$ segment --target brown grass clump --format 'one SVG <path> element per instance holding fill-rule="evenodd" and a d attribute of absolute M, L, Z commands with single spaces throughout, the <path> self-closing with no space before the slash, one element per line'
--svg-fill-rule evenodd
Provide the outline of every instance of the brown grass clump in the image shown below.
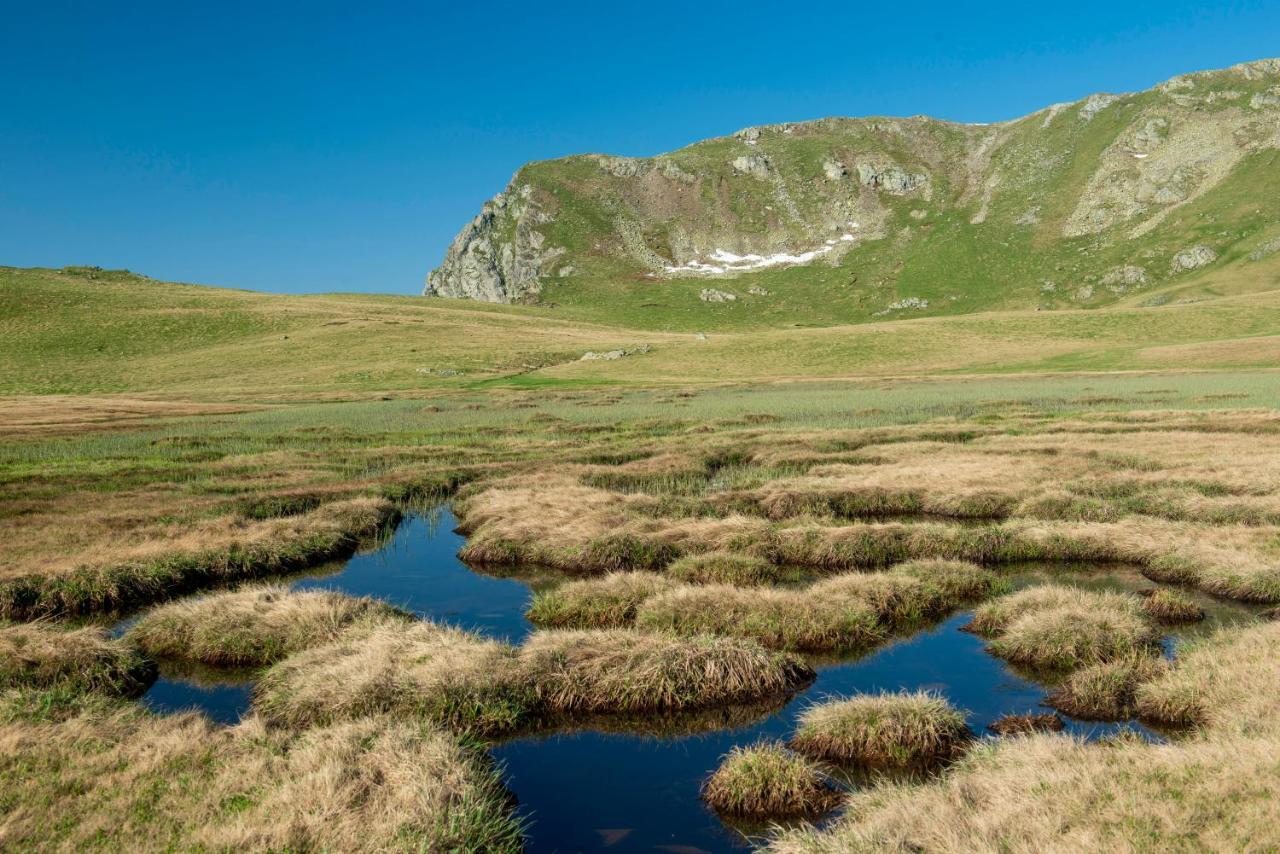
<path fill-rule="evenodd" d="M 702 797 L 712 809 L 721 814 L 762 819 L 821 815 L 835 806 L 842 796 L 818 768 L 806 759 L 788 750 L 779 742 L 762 742 L 748 747 L 734 747 L 702 787 Z"/>
<path fill-rule="evenodd" d="M 705 554 L 689 555 L 677 559 L 665 571 L 671 577 L 685 582 L 699 584 L 728 584 L 738 586 L 750 586 L 766 584 L 777 581 L 780 575 L 779 568 L 765 559 L 753 556 L 726 552 L 713 552 Z"/>
<path fill-rule="evenodd" d="M 188 599 L 161 606 L 145 614 L 128 632 L 128 637 L 153 656 L 188 659 L 214 665 L 258 665 L 272 663 L 294 652 L 332 641 L 355 624 L 370 624 L 384 621 L 413 619 L 406 613 L 366 596 L 358 598 L 325 590 L 291 591 L 285 585 L 262 585 Z"/>
<path fill-rule="evenodd" d="M 618 713 L 652 711 L 672 711 L 748 703 L 798 690 L 814 678 L 813 669 L 794 656 L 769 651 L 748 640 L 707 636 L 679 637 L 626 630 L 588 631 L 557 631 L 535 632 L 520 650 L 521 667 L 547 711 Z"/>
<path fill-rule="evenodd" d="M 1051 713 L 1029 713 L 1020 715 L 1005 715 L 994 722 L 987 728 L 998 735 L 1007 736 L 1025 735 L 1041 732 L 1055 732 L 1063 730 L 1065 725 L 1062 719 L 1058 715 Z"/>
<path fill-rule="evenodd" d="M 1110 611 L 1122 610 L 1133 613 L 1139 613 L 1139 603 L 1136 598 L 1116 593 L 1099 593 L 1053 584 L 1045 584 L 1027 588 L 987 603 L 976 610 L 973 620 L 965 627 L 968 631 L 987 637 L 992 637 L 1000 634 L 1021 617 L 1038 612 L 1079 606 Z"/>
<path fill-rule="evenodd" d="M 377 534 L 399 514 L 392 503 L 383 499 L 359 498 L 328 503 L 301 515 L 249 523 L 227 521 L 222 516 L 212 530 L 191 532 L 177 539 L 167 538 L 117 552 L 93 565 L 76 567 L 60 573 L 12 578 L 0 582 L 0 618 L 25 619 L 48 615 L 74 615 L 129 607 L 154 602 L 201 587 L 296 570 L 352 552 L 361 538 Z"/>
<path fill-rule="evenodd" d="M 60 721 L 22 719 L 6 711 L 0 729 L 0 779 L 6 780 L 4 847 L 17 849 L 154 851 L 173 850 L 378 851 L 396 850 L 494 852 L 513 854 L 521 850 L 521 826 L 512 813 L 510 800 L 487 757 L 452 736 L 410 721 L 373 717 L 302 731 L 267 730 L 253 718 L 233 728 L 217 728 L 199 715 L 150 716 L 131 706 L 98 704 Z"/>
<path fill-rule="evenodd" d="M 643 629 L 673 631 L 682 635 L 705 633 L 751 638 L 770 648 L 800 650 L 825 650 L 862 648 L 880 641 L 886 636 L 873 609 L 862 601 L 846 597 L 825 597 L 806 591 L 741 588 L 725 585 L 707 585 L 673 590 L 647 599 L 637 611 L 636 625 Z"/>
<path fill-rule="evenodd" d="M 142 693 L 156 678 L 156 665 L 142 656 L 132 644 L 112 639 L 101 628 L 89 627 L 66 631 L 44 623 L 0 626 L 0 687 L 67 688 L 77 691 L 92 690 L 118 695 L 131 696 Z"/>
<path fill-rule="evenodd" d="M 798 728 L 790 743 L 793 749 L 814 759 L 886 767 L 898 767 L 948 760 L 958 755 L 971 738 L 964 715 L 939 696 L 926 692 L 901 692 L 857 696 L 849 699 L 828 701 L 811 707 L 801 715 Z"/>
<path fill-rule="evenodd" d="M 1140 718 L 1175 725 L 1192 725 L 1249 733 L 1261 730 L 1280 732 L 1280 693 L 1275 689 L 1280 683 L 1280 623 L 1269 622 L 1253 627 L 1222 630 L 1181 652 L 1174 666 L 1158 677 L 1139 685 L 1136 692 L 1136 706 Z"/>
<path fill-rule="evenodd" d="M 613 628 L 627 626 L 633 622 L 639 605 L 649 597 L 674 587 L 676 583 L 659 574 L 648 572 L 615 572 L 597 579 L 587 579 L 568 582 L 551 590 L 537 593 L 527 613 L 529 620 L 538 626 L 552 628 Z"/>
<path fill-rule="evenodd" d="M 829 827 L 787 830 L 769 843 L 772 854 L 837 854 L 878 851 L 971 852 L 1027 852 L 1268 851 L 1280 846 L 1280 825 L 1275 820 L 1280 787 L 1274 740 L 1197 741 L 1172 747 L 1123 742 L 1113 745 L 1090 744 L 1056 734 L 1040 734 L 994 742 L 971 752 L 960 764 L 932 784 L 887 783 L 852 793 L 840 818 Z"/>
<path fill-rule="evenodd" d="M 534 699 L 519 671 L 515 648 L 458 629 L 423 621 L 409 624 L 391 623 L 294 654 L 269 669 L 255 686 L 254 707 L 269 724 L 301 727 L 378 713 L 421 719 L 454 729 L 488 734 L 509 730 L 524 722 L 533 713 Z"/>
<path fill-rule="evenodd" d="M 895 628 L 912 625 L 942 613 L 953 606 L 937 588 L 909 575 L 893 572 L 853 572 L 838 575 L 815 584 L 806 592 L 808 596 L 817 601 L 836 601 L 849 600 L 865 602 L 885 625 Z"/>
<path fill-rule="evenodd" d="M 1109 610 L 1078 604 L 1030 613 L 1020 617 L 1007 627 L 988 647 L 993 653 L 1014 663 L 1032 667 L 1050 669 L 1069 669 L 1116 660 L 1154 649 L 1159 639 L 1159 633 L 1147 619 L 1124 609 Z"/>
<path fill-rule="evenodd" d="M 1007 589 L 1007 582 L 996 573 L 973 563 L 947 560 L 913 560 L 892 567 L 894 572 L 905 574 L 918 579 L 935 589 L 948 601 L 956 604 L 981 599 L 1001 593 Z"/>
<path fill-rule="evenodd" d="M 1047 704 L 1073 717 L 1088 720 L 1126 720 L 1136 715 L 1135 697 L 1138 686 L 1167 672 L 1168 665 L 1161 657 L 1150 654 L 1138 654 L 1082 668 L 1073 672 L 1046 700 Z"/>
<path fill-rule="evenodd" d="M 1184 593 L 1166 588 L 1157 588 L 1144 592 L 1141 605 L 1144 612 L 1150 617 L 1162 623 L 1173 624 L 1201 621 L 1205 618 L 1205 611 Z"/>

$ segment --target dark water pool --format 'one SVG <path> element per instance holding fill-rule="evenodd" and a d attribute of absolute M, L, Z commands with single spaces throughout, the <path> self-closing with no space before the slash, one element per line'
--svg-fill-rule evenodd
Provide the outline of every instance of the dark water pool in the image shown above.
<path fill-rule="evenodd" d="M 618 725 L 526 737 L 495 745 L 491 752 L 505 768 L 507 781 L 529 826 L 530 852 L 663 851 L 681 854 L 738 850 L 748 845 L 749 831 L 728 827 L 700 803 L 698 788 L 729 748 L 767 738 L 787 739 L 801 710 L 828 695 L 930 688 L 968 712 L 970 726 L 979 733 L 1000 716 L 1038 710 L 1048 689 L 986 653 L 982 639 L 959 630 L 972 615 L 963 613 L 855 660 L 819 663 L 817 682 L 779 709 L 726 713 L 720 718 L 672 722 L 675 734 L 641 734 Z M 455 557 L 465 539 L 453 532 L 454 517 L 444 509 L 409 516 L 381 546 L 341 563 L 324 567 L 291 582 L 296 589 L 324 588 L 381 598 L 421 615 L 518 643 L 532 628 L 523 615 L 535 587 L 547 581 L 544 577 L 496 578 L 472 572 Z M 160 678 L 141 701 L 158 712 L 197 707 L 219 722 L 234 723 L 248 710 L 252 673 L 179 669 L 163 664 Z M 1068 572 L 1072 584 L 1124 590 L 1149 585 L 1130 570 L 1104 569 L 1085 574 Z M 1148 738 L 1158 737 L 1134 723 L 1102 724 L 1066 719 L 1067 731 L 1090 739 L 1128 729 Z M 1017 585 L 1067 579 L 1061 571 L 1025 570 L 1014 576 Z M 1212 625 L 1249 616 L 1242 608 L 1209 602 Z"/>

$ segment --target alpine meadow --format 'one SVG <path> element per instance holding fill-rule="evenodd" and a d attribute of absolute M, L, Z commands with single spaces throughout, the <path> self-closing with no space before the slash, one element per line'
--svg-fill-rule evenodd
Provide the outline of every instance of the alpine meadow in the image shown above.
<path fill-rule="evenodd" d="M 755 126 L 649 158 L 590 154 L 527 163 L 451 240 L 423 251 L 423 294 L 275 293 L 169 282 L 98 266 L 0 267 L 0 849 L 18 851 L 831 852 L 1274 851 L 1280 843 L 1280 59 L 1178 76 L 1144 92 L 1092 95 L 1008 121 L 975 125 L 930 118 L 830 118 Z"/>

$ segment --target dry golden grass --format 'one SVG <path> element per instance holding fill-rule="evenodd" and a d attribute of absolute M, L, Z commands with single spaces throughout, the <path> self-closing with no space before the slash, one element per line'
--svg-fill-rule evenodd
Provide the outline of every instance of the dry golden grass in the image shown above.
<path fill-rule="evenodd" d="M 1168 665 L 1164 659 L 1146 652 L 1075 670 L 1046 700 L 1047 704 L 1073 717 L 1089 720 L 1123 720 L 1133 718 L 1137 713 L 1135 696 L 1139 685 L 1156 678 L 1167 671 Z"/>
<path fill-rule="evenodd" d="M 861 696 L 826 701 L 810 707 L 801 715 L 796 732 L 788 744 L 798 752 L 818 760 L 883 767 L 897 767 L 948 760 L 958 755 L 971 739 L 964 715 L 939 696 L 925 692 L 903 692 Z"/>
<path fill-rule="evenodd" d="M 1000 741 L 976 750 L 936 783 L 921 786 L 887 783 L 852 794 L 842 818 L 826 830 L 786 831 L 769 846 L 777 854 L 842 854 L 877 851 L 957 853 L 968 852 L 1121 852 L 1125 854 L 1158 851 L 1268 851 L 1280 847 L 1280 831 L 1275 804 L 1280 801 L 1280 757 L 1274 740 L 1240 738 L 1198 742 L 1181 746 L 1113 745 L 1088 744 L 1058 735 L 1045 734 Z"/>
<path fill-rule="evenodd" d="M 1152 745 L 1133 739 L 1091 744 L 1060 736 L 1040 735 L 978 747 L 940 779 L 925 785 L 885 784 L 853 794 L 842 819 L 825 831 L 809 830 L 785 833 L 770 846 L 781 854 L 824 854 L 870 850 L 958 852 L 977 851 L 1199 851 L 1272 850 L 1280 846 L 1276 804 L 1280 802 L 1280 693 L 1280 623 L 1262 623 L 1218 632 L 1185 651 L 1170 670 L 1138 685 L 1138 711 L 1146 718 L 1169 723 L 1196 724 L 1200 729 L 1168 745 Z"/>
<path fill-rule="evenodd" d="M 296 569 L 352 551 L 361 538 L 374 536 L 394 518 L 398 512 L 392 503 L 380 498 L 360 498 L 329 503 L 302 515 L 256 522 L 223 516 L 214 518 L 206 526 L 176 537 L 101 552 L 93 565 L 55 567 L 45 574 L 13 577 L 0 581 L 0 616 L 27 618 L 43 615 L 71 615 L 143 604 L 199 587 Z"/>
<path fill-rule="evenodd" d="M 703 798 L 712 809 L 724 815 L 766 819 L 821 815 L 837 805 L 842 795 L 815 765 L 776 742 L 762 742 L 751 746 L 733 748 L 713 774 L 704 782 L 701 793 Z"/>
<path fill-rule="evenodd" d="M 1148 616 L 1162 623 L 1174 624 L 1200 621 L 1205 618 L 1205 611 L 1188 596 L 1184 593 L 1167 588 L 1156 588 L 1143 593 L 1142 608 Z"/>
<path fill-rule="evenodd" d="M 1156 678 L 1141 683 L 1136 690 L 1136 705 L 1139 715 L 1145 719 L 1164 723 L 1198 725 L 1218 732 L 1229 731 L 1250 734 L 1262 730 L 1280 732 L 1280 693 L 1275 689 L 1280 683 L 1280 623 L 1270 622 L 1252 628 L 1223 630 L 1182 651 L 1174 667 Z"/>
<path fill-rule="evenodd" d="M 1094 591 L 1054 584 L 1045 584 L 1027 588 L 984 604 L 975 611 L 974 618 L 966 628 L 970 631 L 988 637 L 996 637 L 1008 630 L 1015 622 L 1029 615 L 1068 608 L 1089 611 L 1124 614 L 1137 616 L 1141 614 L 1141 602 L 1136 596 L 1108 591 Z"/>
<path fill-rule="evenodd" d="M 127 696 L 141 693 L 156 677 L 156 665 L 143 657 L 131 643 L 111 639 L 101 628 L 89 627 L 69 630 L 50 624 L 0 625 L 0 688 L 24 687 L 69 689 L 77 691 L 92 690 Z"/>
<path fill-rule="evenodd" d="M 646 572 L 615 572 L 599 578 L 571 581 L 549 590 L 537 593 L 527 613 L 528 619 L 536 625 L 549 628 L 613 628 L 627 626 L 633 622 L 639 605 L 649 597 L 672 588 L 676 583 L 659 574 Z"/>
<path fill-rule="evenodd" d="M 250 404 L 224 403 L 207 403 L 176 400 L 149 399 L 131 396 L 100 396 L 42 395 L 5 397 L 5 405 L 0 412 L 0 435 L 12 439 L 65 434 L 79 434 L 90 431 L 125 429 L 162 420 L 237 413 L 263 408 Z"/>
<path fill-rule="evenodd" d="M 454 628 L 427 622 L 405 624 L 399 620 L 344 634 L 337 641 L 298 652 L 270 668 L 254 687 L 254 708 L 271 725 L 301 727 L 381 713 L 427 721 L 456 730 L 487 734 L 510 730 L 526 722 L 534 713 L 534 698 L 520 670 L 516 648 Z"/>
<path fill-rule="evenodd" d="M 550 712 L 624 713 L 678 711 L 757 702 L 795 691 L 814 679 L 814 671 L 797 657 L 770 651 L 749 640 L 708 636 L 678 637 L 626 630 L 588 631 L 557 630 L 534 633 L 520 650 L 521 665 L 541 701 Z"/>
<path fill-rule="evenodd" d="M 582 477 L 591 467 L 554 465 L 475 487 L 462 508 L 467 529 L 476 532 L 464 555 L 479 562 L 534 561 L 572 571 L 660 568 L 672 560 L 719 552 L 829 570 L 882 567 L 906 560 L 951 559 L 989 563 L 1026 560 L 1093 560 L 1137 563 L 1154 579 L 1190 584 L 1217 595 L 1257 602 L 1280 601 L 1280 558 L 1272 547 L 1280 521 L 1280 441 L 1275 418 L 1265 413 L 1138 413 L 1080 421 L 1059 420 L 1030 433 L 1010 435 L 979 426 L 955 425 L 953 441 L 923 441 L 925 429 L 843 431 L 823 437 L 802 433 L 742 434 L 732 450 L 767 481 L 750 491 L 704 485 L 709 492 L 664 504 L 659 493 L 689 488 L 688 477 L 698 478 L 699 457 L 678 450 L 626 464 L 614 480 L 640 478 L 653 495 L 584 485 Z M 797 461 L 848 452 L 849 447 L 868 457 L 862 463 L 816 465 L 800 478 L 784 474 Z M 1010 516 L 1002 523 L 974 528 L 923 520 L 937 514 Z M 891 512 L 920 518 L 899 522 L 830 524 L 834 520 Z M 824 444 L 844 451 L 812 450 Z"/>
<path fill-rule="evenodd" d="M 688 555 L 675 560 L 666 570 L 666 574 L 675 579 L 696 584 L 728 584 L 738 586 L 755 586 L 776 582 L 780 577 L 780 571 L 777 566 L 762 558 L 749 555 L 726 552 L 711 552 L 704 554 Z"/>
<path fill-rule="evenodd" d="M 863 648 L 884 640 L 885 632 L 871 606 L 853 597 L 825 597 L 806 591 L 735 587 L 728 585 L 703 585 L 680 588 L 653 596 L 642 603 L 636 612 L 636 626 L 650 630 L 672 631 L 682 635 L 705 633 L 750 638 L 770 648 L 813 651 Z"/>
<path fill-rule="evenodd" d="M 15 850 L 84 850 L 88 848 L 139 851 L 202 850 L 518 852 L 521 848 L 521 829 L 489 761 L 452 737 L 410 721 L 371 717 L 295 733 L 266 729 L 254 718 L 230 729 L 218 728 L 194 713 L 156 718 L 122 706 L 93 704 L 58 722 L 16 720 L 8 714 L 0 726 L 0 780 L 4 780 L 5 810 L 0 820 L 0 847 Z M 5 707 L 21 712 L 40 701 L 5 695 Z"/>
<path fill-rule="evenodd" d="M 1149 620 L 1122 610 L 1095 610 L 1084 604 L 1039 611 L 1017 618 L 987 647 L 991 652 L 1011 662 L 1033 668 L 1063 670 L 1118 660 L 1148 652 L 1153 655 L 1158 653 L 1159 632 Z"/>
<path fill-rule="evenodd" d="M 272 663 L 292 653 L 332 641 L 355 624 L 371 624 L 412 619 L 408 614 L 369 597 L 353 597 L 337 592 L 320 590 L 292 591 L 285 585 L 261 585 L 185 599 L 155 608 L 142 616 L 129 631 L 127 637 L 152 656 L 187 659 L 215 665 L 258 665 Z"/>

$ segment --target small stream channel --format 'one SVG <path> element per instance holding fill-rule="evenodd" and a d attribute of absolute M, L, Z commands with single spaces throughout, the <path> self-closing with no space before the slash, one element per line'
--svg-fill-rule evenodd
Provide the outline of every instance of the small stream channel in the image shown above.
<path fill-rule="evenodd" d="M 529 852 L 662 851 L 680 854 L 742 850 L 751 830 L 726 826 L 698 798 L 699 786 L 730 748 L 766 738 L 786 739 L 793 731 L 796 717 L 807 705 L 830 695 L 921 689 L 935 690 L 969 713 L 970 728 L 980 734 L 1000 716 L 1038 710 L 1049 689 L 985 652 L 983 639 L 962 631 L 972 612 L 964 612 L 850 661 L 817 662 L 818 680 L 780 708 L 702 716 L 657 735 L 590 728 L 521 737 L 491 747 L 529 825 Z M 445 507 L 409 515 L 379 547 L 290 579 L 294 589 L 323 588 L 377 597 L 418 614 L 518 644 L 533 628 L 523 616 L 535 588 L 555 578 L 543 575 L 497 578 L 474 572 L 455 557 L 465 539 L 452 531 L 456 520 Z M 179 667 L 162 662 L 160 678 L 140 700 L 146 707 L 161 713 L 197 707 L 219 723 L 235 724 L 249 709 L 253 671 Z M 1152 586 L 1131 569 L 1095 566 L 1087 571 L 1024 567 L 1011 576 L 1018 587 L 1053 580 L 1090 588 L 1133 590 Z M 1227 623 L 1253 619 L 1252 608 L 1198 596 L 1210 617 L 1180 634 L 1199 633 Z M 1067 731 L 1090 740 L 1127 729 L 1151 740 L 1160 736 L 1135 723 L 1102 724 L 1065 718 Z M 119 633 L 131 620 L 116 625 Z"/>

